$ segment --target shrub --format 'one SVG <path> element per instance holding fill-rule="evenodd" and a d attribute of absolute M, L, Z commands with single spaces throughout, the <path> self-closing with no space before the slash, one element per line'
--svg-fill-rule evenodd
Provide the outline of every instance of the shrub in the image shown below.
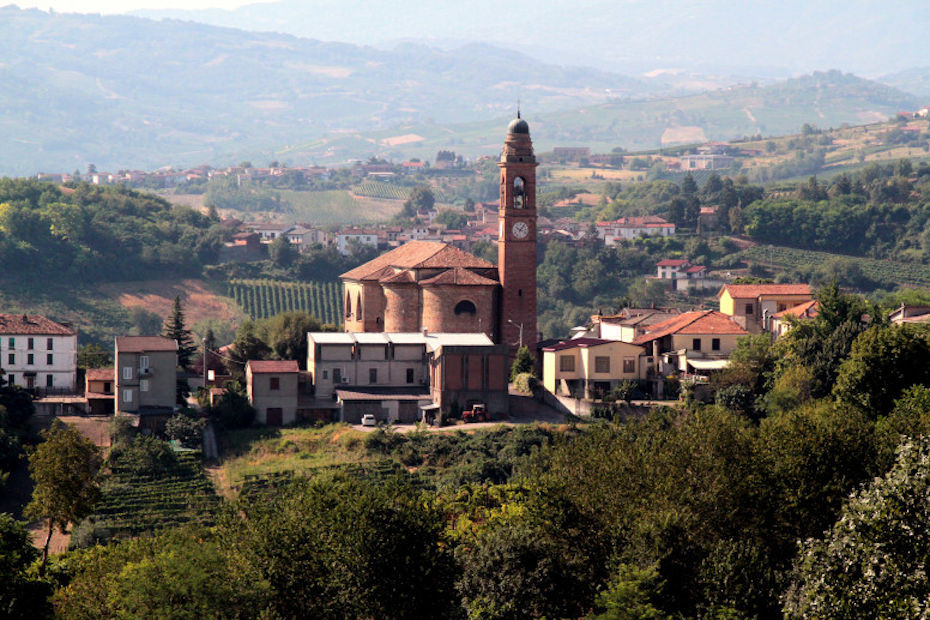
<path fill-rule="evenodd" d="M 538 384 L 538 381 L 532 373 L 528 372 L 523 372 L 515 376 L 513 382 L 516 390 L 523 393 L 532 393 Z"/>
<path fill-rule="evenodd" d="M 188 415 L 182 414 L 177 414 L 169 419 L 166 423 L 165 431 L 166 435 L 169 439 L 176 440 L 183 446 L 191 448 L 195 448 L 199 447 L 202 441 L 202 436 L 203 430 L 206 424 L 206 420 Z"/>

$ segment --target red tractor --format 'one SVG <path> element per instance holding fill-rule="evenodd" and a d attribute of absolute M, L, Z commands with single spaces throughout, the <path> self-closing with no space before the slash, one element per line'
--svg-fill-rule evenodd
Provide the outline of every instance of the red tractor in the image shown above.
<path fill-rule="evenodd" d="M 485 422 L 490 421 L 490 417 L 486 407 L 483 403 L 476 403 L 469 409 L 462 411 L 462 420 L 467 423 L 478 422 Z"/>

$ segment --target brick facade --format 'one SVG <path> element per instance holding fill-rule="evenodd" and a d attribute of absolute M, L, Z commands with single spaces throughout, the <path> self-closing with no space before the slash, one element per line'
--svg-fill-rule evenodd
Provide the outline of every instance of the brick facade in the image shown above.
<path fill-rule="evenodd" d="M 431 332 L 458 333 L 485 333 L 496 342 L 509 345 L 512 355 L 520 341 L 534 351 L 537 337 L 536 261 L 537 257 L 536 161 L 527 123 L 518 117 L 510 124 L 499 164 L 500 178 L 498 267 L 445 243 L 422 241 L 412 241 L 342 275 L 345 304 L 345 331 L 350 332 L 415 332 L 424 328 Z"/>
<path fill-rule="evenodd" d="M 498 259 L 501 287 L 500 342 L 515 347 L 520 343 L 522 330 L 522 344 L 534 351 L 537 338 L 536 267 L 536 168 L 537 164 L 527 123 L 518 118 L 510 126 L 500 161 L 500 190 Z"/>

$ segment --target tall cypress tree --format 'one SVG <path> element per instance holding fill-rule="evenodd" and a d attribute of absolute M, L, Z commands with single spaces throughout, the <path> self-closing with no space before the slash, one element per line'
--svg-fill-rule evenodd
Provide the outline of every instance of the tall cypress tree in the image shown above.
<path fill-rule="evenodd" d="M 184 314 L 181 305 L 180 296 L 175 296 L 172 312 L 170 316 L 164 325 L 164 337 L 171 338 L 177 341 L 178 345 L 178 362 L 180 367 L 187 367 L 194 352 L 193 339 L 191 332 L 186 328 Z"/>

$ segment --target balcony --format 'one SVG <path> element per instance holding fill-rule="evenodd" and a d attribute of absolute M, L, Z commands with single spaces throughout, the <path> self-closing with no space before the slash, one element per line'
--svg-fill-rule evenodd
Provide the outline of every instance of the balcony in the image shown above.
<path fill-rule="evenodd" d="M 153 369 L 150 367 L 140 367 L 138 370 L 138 376 L 142 378 L 147 377 L 151 377 L 153 374 Z"/>

